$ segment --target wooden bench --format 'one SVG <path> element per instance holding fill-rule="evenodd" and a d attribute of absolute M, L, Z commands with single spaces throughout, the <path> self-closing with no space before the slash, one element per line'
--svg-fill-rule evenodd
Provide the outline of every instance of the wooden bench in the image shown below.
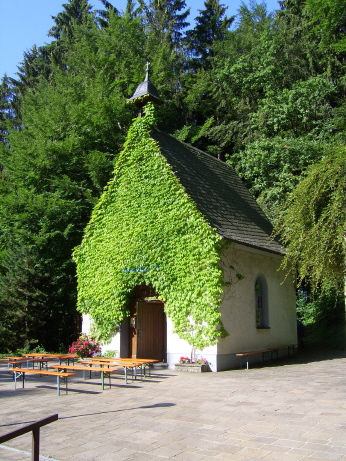
<path fill-rule="evenodd" d="M 267 358 L 272 359 L 274 354 L 276 354 L 277 359 L 278 357 L 278 351 L 281 350 L 287 349 L 288 351 L 288 356 L 290 356 L 290 352 L 292 351 L 293 353 L 293 357 L 295 354 L 295 350 L 296 344 L 291 344 L 293 345 L 287 345 L 255 351 L 244 352 L 234 354 L 238 357 L 240 357 L 240 367 L 242 370 L 242 361 L 244 357 L 249 357 L 247 356 L 258 354 L 262 354 L 262 359 L 264 363 L 266 357 Z M 247 359 L 247 367 L 245 368 L 249 369 L 249 359 Z"/>
<path fill-rule="evenodd" d="M 29 357 L 27 358 L 46 360 L 48 361 L 59 360 L 60 365 L 62 362 L 67 363 L 68 366 L 70 363 L 70 359 L 74 364 L 74 361 L 78 359 L 78 355 L 76 354 L 66 354 L 44 353 L 32 353 L 30 354 L 24 354 L 24 357 Z"/>
<path fill-rule="evenodd" d="M 119 366 L 124 369 L 125 379 L 126 384 L 128 383 L 127 378 L 127 374 L 128 368 L 132 373 L 132 381 L 137 378 L 136 368 L 140 368 L 141 374 L 141 380 L 142 378 L 142 371 L 144 365 L 142 361 L 138 361 L 135 359 L 126 359 L 118 358 L 120 359 L 105 358 L 99 357 L 101 358 L 95 357 L 97 358 L 91 358 L 87 360 L 79 362 L 90 367 L 97 365 L 101 367 Z"/>
<path fill-rule="evenodd" d="M 288 357 L 290 357 L 292 351 L 292 355 L 294 358 L 295 354 L 295 348 L 298 346 L 295 344 L 290 344 L 292 345 L 287 345 L 275 347 L 276 348 L 271 349 L 271 357 L 273 357 L 273 354 L 276 354 L 276 358 L 278 358 L 278 351 L 287 349 L 288 355 Z"/>
<path fill-rule="evenodd" d="M 89 368 L 85 366 L 71 365 L 66 365 L 63 364 L 59 365 L 53 365 L 49 368 L 60 369 L 66 372 L 66 370 L 77 371 L 83 371 L 83 377 L 85 380 L 85 371 L 89 371 L 90 372 L 90 376 L 91 378 L 91 373 L 92 371 L 101 373 L 102 384 L 102 388 L 104 391 L 104 377 L 108 375 L 109 381 L 109 385 L 111 388 L 111 373 L 119 370 L 116 368 L 109 368 L 93 367 Z"/>
<path fill-rule="evenodd" d="M 33 366 L 34 369 L 35 367 L 35 363 L 39 363 L 39 369 L 41 370 L 44 365 L 47 370 L 48 362 L 49 360 L 45 359 L 31 358 L 24 357 L 20 358 L 16 357 L 15 360 L 11 360 L 6 358 L 1 360 L 0 361 L 0 362 L 4 362 L 8 364 L 8 365 L 12 365 L 12 368 L 18 367 L 22 367 L 20 366 L 25 363 L 27 367 L 29 366 L 29 362 L 31 362 Z"/>
<path fill-rule="evenodd" d="M 20 359 L 16 358 L 16 360 L 1 359 L 0 362 L 3 362 L 8 364 L 8 368 L 11 369 L 10 364 L 12 367 L 13 368 L 17 368 L 21 367 L 22 364 L 26 364 L 27 368 L 29 366 L 29 362 L 32 362 L 32 359 L 25 359 L 27 358 Z"/>
<path fill-rule="evenodd" d="M 75 376 L 75 373 L 64 372 L 54 371 L 45 371 L 36 369 L 14 368 L 10 370 L 14 373 L 15 389 L 17 388 L 16 384 L 18 378 L 22 377 L 22 388 L 26 387 L 25 386 L 25 374 L 38 374 L 48 376 L 57 376 L 57 394 L 60 395 L 60 382 L 65 383 L 66 387 L 66 395 L 68 391 L 67 384 L 67 378 L 71 376 Z"/>

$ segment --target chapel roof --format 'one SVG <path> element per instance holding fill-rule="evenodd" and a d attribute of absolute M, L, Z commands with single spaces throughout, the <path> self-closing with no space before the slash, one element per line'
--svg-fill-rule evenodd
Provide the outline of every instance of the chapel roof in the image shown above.
<path fill-rule="evenodd" d="M 235 172 L 233 167 L 198 149 L 154 128 L 151 136 L 158 142 L 162 154 L 170 165 L 188 194 L 195 203 L 197 207 L 220 236 L 230 241 L 281 255 L 285 253 L 283 246 L 278 241 L 271 239 L 272 225 L 248 190 Z"/>
<path fill-rule="evenodd" d="M 130 101 L 133 101 L 137 106 L 142 107 L 149 101 L 159 105 L 164 103 L 163 102 L 159 95 L 158 91 L 154 85 L 149 78 L 149 63 L 147 63 L 146 68 L 146 75 L 144 81 L 139 84 L 131 98 L 127 99 Z"/>

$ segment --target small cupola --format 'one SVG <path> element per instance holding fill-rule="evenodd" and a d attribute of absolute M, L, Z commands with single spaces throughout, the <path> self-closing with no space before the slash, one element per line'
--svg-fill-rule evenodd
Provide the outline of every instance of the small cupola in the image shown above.
<path fill-rule="evenodd" d="M 154 103 L 159 105 L 163 104 L 163 102 L 159 95 L 158 91 L 154 85 L 150 82 L 149 77 L 149 62 L 147 62 L 146 67 L 146 76 L 144 81 L 139 84 L 132 97 L 127 100 L 134 102 L 138 108 L 140 113 L 142 112 L 142 108 L 150 101 Z"/>

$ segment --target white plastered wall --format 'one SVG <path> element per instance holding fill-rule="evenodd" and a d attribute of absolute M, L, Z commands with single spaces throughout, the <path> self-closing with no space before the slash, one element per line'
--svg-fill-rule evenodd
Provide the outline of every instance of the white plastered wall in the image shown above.
<path fill-rule="evenodd" d="M 175 364 L 179 362 L 180 357 L 186 357 L 191 358 L 191 353 L 193 353 L 194 357 L 207 359 L 211 371 L 217 371 L 217 345 L 210 346 L 202 350 L 192 350 L 192 348 L 186 340 L 180 339 L 176 333 L 173 333 L 173 325 L 171 320 L 167 317 L 167 363 L 169 368 L 173 369 Z"/>
<path fill-rule="evenodd" d="M 282 260 L 280 256 L 232 243 L 223 253 L 221 262 L 226 283 L 230 281 L 230 285 L 224 288 L 223 299 L 220 309 L 221 313 L 221 318 L 229 336 L 219 341 L 217 349 L 218 357 L 217 370 L 227 369 L 239 366 L 239 361 L 234 354 L 238 352 L 254 351 L 267 348 L 293 344 L 297 343 L 295 288 L 291 277 L 285 278 L 285 273 L 279 269 Z M 268 299 L 269 329 L 256 329 L 255 306 L 255 281 L 258 276 L 264 277 L 267 283 Z M 261 354 L 252 357 L 253 361 L 261 360 Z"/>
<path fill-rule="evenodd" d="M 108 351 L 114 351 L 115 353 L 114 355 L 118 357 L 120 352 L 120 335 L 119 333 L 115 335 L 109 343 L 101 343 L 102 350 L 102 354 L 103 354 Z M 87 334 L 89 335 L 91 330 L 92 320 L 89 314 L 84 314 L 82 320 L 82 332 Z"/>

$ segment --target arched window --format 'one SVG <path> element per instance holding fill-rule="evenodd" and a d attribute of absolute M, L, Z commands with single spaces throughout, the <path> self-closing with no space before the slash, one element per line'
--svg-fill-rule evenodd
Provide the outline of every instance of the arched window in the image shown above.
<path fill-rule="evenodd" d="M 268 310 L 267 287 L 266 279 L 262 276 L 258 276 L 255 282 L 255 302 L 256 324 L 256 328 L 269 328 Z"/>

